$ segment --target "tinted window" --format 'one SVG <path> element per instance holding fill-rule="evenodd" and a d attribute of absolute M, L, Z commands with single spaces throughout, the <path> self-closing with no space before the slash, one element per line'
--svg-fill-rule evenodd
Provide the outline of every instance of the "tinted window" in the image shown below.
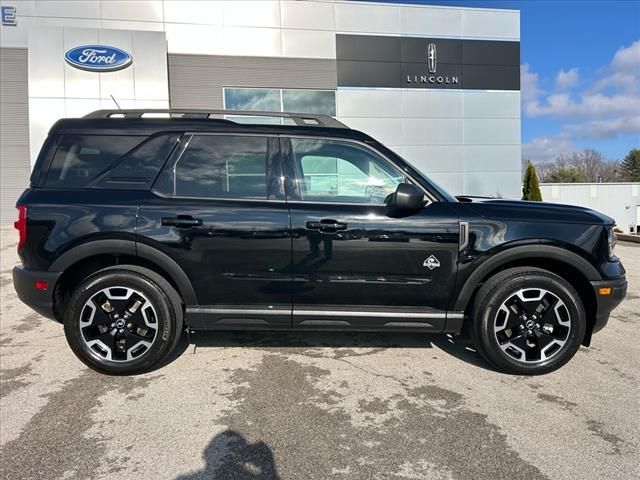
<path fill-rule="evenodd" d="M 85 187 L 102 172 L 126 153 L 146 139 L 147 137 L 133 136 L 65 135 L 62 139 L 52 161 L 47 177 L 46 186 L 50 187 L 81 188 Z"/>
<path fill-rule="evenodd" d="M 294 139 L 291 142 L 300 188 L 300 193 L 303 200 L 354 203 L 383 203 L 387 195 L 394 192 L 398 184 L 405 181 L 405 177 L 394 167 L 371 151 L 355 143 L 332 140 Z"/>
<path fill-rule="evenodd" d="M 193 137 L 177 164 L 175 170 L 175 194 L 179 196 L 219 198 L 248 198 L 267 199 L 267 175 L 268 139 L 264 137 L 248 136 L 226 136 L 216 135 L 206 136 L 202 135 Z"/>
<path fill-rule="evenodd" d="M 176 143 L 180 135 L 175 133 L 157 135 L 150 138 L 130 151 L 118 160 L 114 166 L 95 182 L 98 187 L 109 188 L 117 188 L 120 184 L 128 188 L 148 188 L 157 175 Z"/>

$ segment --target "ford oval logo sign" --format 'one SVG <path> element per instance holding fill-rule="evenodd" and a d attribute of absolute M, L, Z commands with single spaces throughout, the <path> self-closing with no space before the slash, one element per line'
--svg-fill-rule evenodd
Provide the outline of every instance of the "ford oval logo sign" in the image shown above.
<path fill-rule="evenodd" d="M 128 53 L 118 48 L 102 45 L 86 45 L 73 48 L 69 50 L 65 53 L 65 59 L 67 63 L 76 68 L 87 71 L 106 72 L 110 72 L 120 70 L 129 66 L 132 62 L 132 56 Z"/>

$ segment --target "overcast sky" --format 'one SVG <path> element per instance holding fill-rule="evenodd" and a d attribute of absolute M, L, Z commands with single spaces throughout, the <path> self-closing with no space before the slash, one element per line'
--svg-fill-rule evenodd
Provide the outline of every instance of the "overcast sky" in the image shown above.
<path fill-rule="evenodd" d="M 521 13 L 521 68 L 523 157 L 536 161 L 553 160 L 557 155 L 594 147 L 610 159 L 622 158 L 631 148 L 640 147 L 640 1 L 561 1 L 471 0 L 399 0 L 392 3 L 404 3 L 518 9 Z"/>

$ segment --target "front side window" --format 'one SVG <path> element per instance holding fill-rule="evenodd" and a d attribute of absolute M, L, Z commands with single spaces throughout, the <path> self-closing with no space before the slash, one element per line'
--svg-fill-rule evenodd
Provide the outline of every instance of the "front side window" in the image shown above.
<path fill-rule="evenodd" d="M 387 196 L 395 191 L 398 184 L 405 182 L 405 176 L 386 161 L 365 147 L 352 142 L 333 140 L 291 138 L 292 155 L 297 174 L 299 193 L 302 200 L 328 202 L 382 204 Z"/>
<path fill-rule="evenodd" d="M 234 198 L 265 199 L 270 198 L 267 191 L 268 147 L 268 138 L 256 136 L 220 135 L 195 135 L 174 167 L 174 191 L 176 196 L 207 198 Z"/>

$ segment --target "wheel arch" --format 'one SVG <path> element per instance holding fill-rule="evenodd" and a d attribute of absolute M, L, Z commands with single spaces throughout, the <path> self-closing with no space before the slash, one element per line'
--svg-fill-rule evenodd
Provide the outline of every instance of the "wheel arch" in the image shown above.
<path fill-rule="evenodd" d="M 197 298 L 191 282 L 180 266 L 166 254 L 150 246 L 128 240 L 110 239 L 89 242 L 70 249 L 55 260 L 49 269 L 51 271 L 63 272 L 56 285 L 54 296 L 55 313 L 58 320 L 71 293 L 72 287 L 78 281 L 90 274 L 103 268 L 120 264 L 128 264 L 141 266 L 156 272 L 164 278 L 176 289 L 185 305 L 192 305 L 197 304 Z"/>
<path fill-rule="evenodd" d="M 481 264 L 469 277 L 462 286 L 454 310 L 469 312 L 478 291 L 483 284 L 495 274 L 508 268 L 528 266 L 541 268 L 556 274 L 570 283 L 577 291 L 584 305 L 587 316 L 587 330 L 582 344 L 588 346 L 590 342 L 595 318 L 597 302 L 595 294 L 590 282 L 601 280 L 601 276 L 597 269 L 585 259 L 574 252 L 553 246 L 543 245 L 524 245 L 505 250 L 496 254 Z"/>

